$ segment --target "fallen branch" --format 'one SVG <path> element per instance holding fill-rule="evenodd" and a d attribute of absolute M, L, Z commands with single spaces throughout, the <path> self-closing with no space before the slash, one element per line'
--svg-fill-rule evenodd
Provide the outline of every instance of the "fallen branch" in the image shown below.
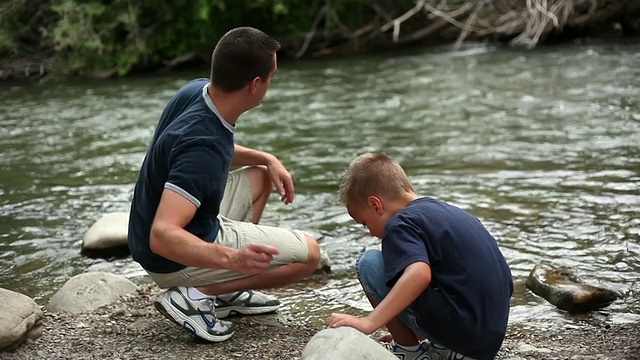
<path fill-rule="evenodd" d="M 306 51 L 312 38 L 316 32 L 319 23 L 329 9 L 330 7 L 330 3 L 328 0 L 319 11 L 316 16 L 312 25 L 312 29 L 306 36 L 302 46 L 295 55 L 296 58 L 300 58 Z"/>
<path fill-rule="evenodd" d="M 385 33 L 392 25 L 394 29 L 393 32 L 393 42 L 397 43 L 399 38 L 400 32 L 400 26 L 403 22 L 407 20 L 423 9 L 425 4 L 425 0 L 419 0 L 414 7 L 400 16 L 382 26 L 380 30 Z"/>

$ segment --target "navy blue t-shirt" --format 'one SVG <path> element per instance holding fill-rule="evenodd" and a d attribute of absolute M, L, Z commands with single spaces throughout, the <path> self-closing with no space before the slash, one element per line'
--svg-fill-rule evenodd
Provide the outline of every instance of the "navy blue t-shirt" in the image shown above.
<path fill-rule="evenodd" d="M 392 217 L 385 226 L 382 247 L 387 286 L 393 286 L 408 265 L 417 262 L 424 262 L 430 264 L 432 276 L 431 285 L 409 306 L 415 313 L 420 327 L 424 329 L 430 339 L 462 354 L 479 359 L 493 359 L 497 353 L 505 336 L 509 312 L 509 301 L 514 289 L 510 269 L 495 240 L 477 218 L 461 209 L 441 201 L 426 197 L 414 200 Z"/>
<path fill-rule="evenodd" d="M 197 208 L 194 218 L 185 226 L 186 230 L 206 241 L 214 242 L 219 228 L 217 217 L 224 192 L 234 150 L 233 127 L 222 118 L 207 93 L 208 79 L 198 79 L 190 82 L 180 89 L 169 102 L 163 111 L 140 171 L 134 192 L 129 220 L 128 243 L 133 259 L 138 262 L 147 270 L 158 273 L 168 273 L 181 270 L 187 266 L 167 259 L 152 252 L 149 244 L 151 227 L 162 193 L 166 188 L 176 192 L 194 204 Z"/>

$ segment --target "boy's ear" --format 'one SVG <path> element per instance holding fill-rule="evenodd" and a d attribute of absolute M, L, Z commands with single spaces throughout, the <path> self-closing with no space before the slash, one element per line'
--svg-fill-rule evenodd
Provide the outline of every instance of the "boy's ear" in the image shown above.
<path fill-rule="evenodd" d="M 379 215 L 385 214 L 384 213 L 384 205 L 379 197 L 372 195 L 367 198 L 367 205 L 372 209 Z"/>

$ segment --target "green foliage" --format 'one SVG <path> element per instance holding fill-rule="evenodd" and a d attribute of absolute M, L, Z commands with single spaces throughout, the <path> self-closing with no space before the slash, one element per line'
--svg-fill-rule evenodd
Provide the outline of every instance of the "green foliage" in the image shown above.
<path fill-rule="evenodd" d="M 84 73 L 114 68 L 121 74 L 125 74 L 131 70 L 133 66 L 144 62 L 149 55 L 151 50 L 145 40 L 145 34 L 139 26 L 138 21 L 140 10 L 133 2 L 125 0 L 118 0 L 106 2 L 98 0 L 52 0 L 51 7 L 58 19 L 54 28 L 43 30 L 43 35 L 52 41 L 55 50 L 63 56 L 67 71 L 75 73 Z"/>
<path fill-rule="evenodd" d="M 124 75 L 138 68 L 161 66 L 169 60 L 195 52 L 203 60 L 208 59 L 216 41 L 227 31 L 238 26 L 255 26 L 282 41 L 299 43 L 310 29 L 325 0 L 256 0 L 248 1 L 226 0 L 199 0 L 183 1 L 161 0 L 43 0 L 38 2 L 23 0 L 7 0 L 0 5 L 0 52 L 24 53 L 29 42 L 24 37 L 25 32 L 39 44 L 46 44 L 56 55 L 60 69 L 68 73 L 85 75 L 105 71 Z M 333 0 L 332 6 L 350 11 L 357 7 L 366 7 L 366 1 Z M 348 17 L 358 16 L 362 11 L 354 11 L 346 14 L 348 23 Z M 333 26 L 331 21 L 325 21 L 323 27 Z M 39 18 L 36 25 L 33 18 Z"/>
<path fill-rule="evenodd" d="M 17 51 L 17 44 L 15 43 L 14 36 L 6 29 L 0 28 L 0 53 L 11 53 L 15 54 Z"/>
<path fill-rule="evenodd" d="M 49 25 L 48 17 L 50 16 L 49 6 L 45 5 L 40 5 L 37 1 L 17 0 L 5 0 L 0 3 L 0 54 L 4 57 L 17 55 L 20 53 L 25 53 L 30 54 L 48 45 L 42 38 L 40 27 Z"/>

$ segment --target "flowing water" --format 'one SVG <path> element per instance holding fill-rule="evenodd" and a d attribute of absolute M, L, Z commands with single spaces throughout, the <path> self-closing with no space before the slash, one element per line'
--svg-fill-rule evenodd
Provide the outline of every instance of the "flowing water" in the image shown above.
<path fill-rule="evenodd" d="M 362 249 L 378 247 L 380 242 L 349 218 L 336 196 L 340 176 L 352 158 L 366 151 L 383 151 L 402 163 L 419 193 L 449 201 L 477 215 L 495 236 L 512 270 L 516 285 L 510 322 L 526 326 L 573 326 L 584 321 L 622 322 L 640 319 L 640 45 L 633 43 L 590 43 L 521 51 L 474 44 L 458 51 L 441 50 L 282 64 L 264 103 L 239 119 L 236 142 L 275 153 L 295 176 L 297 196 L 293 204 L 285 206 L 272 196 L 262 223 L 306 230 L 317 236 L 332 262 L 333 274 L 276 292 L 286 304 L 281 314 L 320 323 L 333 310 L 356 311 L 369 309 L 355 278 L 354 261 Z M 144 283 L 143 271 L 128 258 L 106 261 L 80 256 L 83 233 L 102 215 L 109 212 L 127 211 L 137 173 L 161 110 L 174 91 L 191 78 L 209 75 L 205 71 L 105 81 L 36 85 L 0 85 L 0 287 L 25 293 L 43 304 L 71 276 L 89 270 L 106 270 Z M 531 269 L 542 260 L 571 268 L 583 282 L 616 290 L 626 296 L 603 310 L 578 317 L 568 315 L 528 291 L 523 284 Z"/>

